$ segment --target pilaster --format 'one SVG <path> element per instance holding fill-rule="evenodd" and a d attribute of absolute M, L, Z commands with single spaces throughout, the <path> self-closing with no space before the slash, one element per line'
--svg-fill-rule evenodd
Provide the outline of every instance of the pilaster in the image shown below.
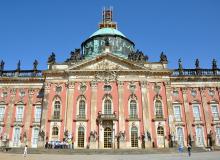
<path fill-rule="evenodd" d="M 90 117 L 91 121 L 90 120 L 91 124 L 91 131 L 96 131 L 97 133 L 96 129 L 96 125 L 97 113 L 97 82 L 95 81 L 91 81 L 90 86 L 91 84 L 91 119 Z M 96 140 L 97 141 L 90 142 L 90 148 L 93 149 L 97 149 L 98 147 L 98 141 Z"/>
<path fill-rule="evenodd" d="M 148 89 L 148 83 L 146 81 L 142 81 L 140 82 L 141 90 L 142 100 L 143 116 L 143 121 L 145 137 L 145 148 L 150 148 L 151 146 L 151 134 L 150 121 L 149 110 L 149 106 L 150 106 L 148 98 L 149 98 Z"/>
<path fill-rule="evenodd" d="M 74 98 L 73 98 L 75 86 L 75 82 L 69 82 L 67 85 L 67 90 L 66 92 L 67 96 L 67 100 L 66 105 L 67 103 L 66 110 L 66 122 L 65 126 L 66 130 L 67 130 L 71 133 L 73 133 L 73 131 L 71 130 L 73 130 L 72 126 L 74 125 L 72 125 L 73 119 L 73 105 L 74 101 L 73 103 Z"/>

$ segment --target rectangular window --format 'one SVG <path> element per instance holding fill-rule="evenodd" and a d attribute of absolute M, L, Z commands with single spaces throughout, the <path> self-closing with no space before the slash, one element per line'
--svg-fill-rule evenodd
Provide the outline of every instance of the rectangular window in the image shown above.
<path fill-rule="evenodd" d="M 17 105 L 16 112 L 16 120 L 17 122 L 21 122 L 23 118 L 24 107 L 20 105 L 18 107 Z"/>
<path fill-rule="evenodd" d="M 41 106 L 36 106 L 35 111 L 35 122 L 40 122 L 41 114 Z"/>
<path fill-rule="evenodd" d="M 13 146 L 18 147 L 20 139 L 20 128 L 15 128 L 14 131 Z"/>
<path fill-rule="evenodd" d="M 181 121 L 181 110 L 180 105 L 174 105 L 174 116 L 176 121 Z"/>
<path fill-rule="evenodd" d="M 219 147 L 220 145 L 220 127 L 216 127 L 216 143 Z"/>
<path fill-rule="evenodd" d="M 219 120 L 218 106 L 217 104 L 212 104 L 211 107 L 211 109 L 214 120 Z"/>
<path fill-rule="evenodd" d="M 200 113 L 199 106 L 200 105 L 197 104 L 193 105 L 193 111 L 194 119 L 198 121 L 199 119 L 200 121 Z"/>
<path fill-rule="evenodd" d="M 0 121 L 3 121 L 4 119 L 5 110 L 5 106 L 1 105 L 0 106 Z"/>

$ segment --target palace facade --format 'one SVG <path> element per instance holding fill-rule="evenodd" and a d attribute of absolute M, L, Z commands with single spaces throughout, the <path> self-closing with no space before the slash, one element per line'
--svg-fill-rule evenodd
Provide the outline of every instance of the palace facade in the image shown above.
<path fill-rule="evenodd" d="M 179 68 L 174 70 L 167 67 L 168 61 L 166 55 L 162 52 L 158 62 L 149 62 L 147 56 L 139 50 L 135 50 L 135 44 L 117 29 L 117 24 L 112 21 L 112 11 L 108 9 L 103 11 L 103 20 L 99 25 L 99 29 L 83 42 L 80 49 L 76 49 L 70 53 L 70 57 L 64 62 L 60 63 L 56 62 L 56 56 L 53 52 L 48 59 L 48 69 L 42 71 L 37 69 L 38 61 L 34 62 L 32 70 L 21 70 L 19 61 L 16 70 L 5 70 L 3 60 L 0 67 L 0 145 L 9 145 L 9 147 L 21 147 L 27 144 L 31 147 L 44 147 L 46 142 L 57 141 L 69 141 L 73 143 L 75 148 L 88 148 L 95 149 L 112 148 L 117 149 L 174 147 L 180 145 L 186 146 L 188 144 L 199 147 L 220 146 L 220 69 L 218 69 L 215 58 L 213 61 L 211 69 L 201 69 L 197 58 L 195 68 L 191 69 L 185 69 L 179 59 Z"/>

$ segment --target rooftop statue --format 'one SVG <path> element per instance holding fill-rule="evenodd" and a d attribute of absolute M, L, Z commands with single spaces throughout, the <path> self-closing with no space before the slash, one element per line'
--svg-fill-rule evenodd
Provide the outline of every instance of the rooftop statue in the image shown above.
<path fill-rule="evenodd" d="M 160 57 L 160 62 L 164 62 L 167 63 L 168 61 L 167 57 L 162 51 Z"/>
<path fill-rule="evenodd" d="M 0 64 L 0 71 L 3 71 L 4 69 L 4 64 L 5 64 L 3 60 L 2 60 Z"/>
<path fill-rule="evenodd" d="M 130 52 L 128 55 L 128 59 L 133 61 L 144 62 L 148 60 L 148 56 L 147 55 L 145 56 L 143 52 L 138 50 L 135 52 Z"/>
<path fill-rule="evenodd" d="M 199 69 L 200 67 L 199 62 L 200 64 L 199 59 L 196 59 L 195 64 L 196 69 Z"/>
<path fill-rule="evenodd" d="M 80 49 L 75 49 L 75 51 L 71 51 L 70 55 L 70 59 L 69 57 L 65 62 L 77 62 L 83 59 L 82 55 L 81 57 Z"/>
<path fill-rule="evenodd" d="M 213 59 L 212 64 L 212 68 L 213 70 L 218 69 L 217 64 L 217 63 L 216 59 Z"/>
<path fill-rule="evenodd" d="M 178 65 L 179 65 L 178 69 L 181 70 L 183 69 L 181 57 L 178 61 Z"/>
<path fill-rule="evenodd" d="M 37 70 L 38 62 L 36 59 L 33 63 L 33 70 Z"/>
<path fill-rule="evenodd" d="M 19 60 L 17 64 L 17 69 L 15 70 L 20 71 L 21 61 Z"/>
<path fill-rule="evenodd" d="M 48 63 L 52 64 L 56 63 L 56 56 L 52 51 L 52 53 L 48 58 Z"/>

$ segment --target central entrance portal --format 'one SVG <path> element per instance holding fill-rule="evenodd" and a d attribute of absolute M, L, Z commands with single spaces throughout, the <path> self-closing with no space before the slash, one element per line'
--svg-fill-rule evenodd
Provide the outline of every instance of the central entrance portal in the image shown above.
<path fill-rule="evenodd" d="M 111 128 L 107 127 L 106 127 L 104 131 L 104 148 L 112 148 L 112 132 Z"/>

